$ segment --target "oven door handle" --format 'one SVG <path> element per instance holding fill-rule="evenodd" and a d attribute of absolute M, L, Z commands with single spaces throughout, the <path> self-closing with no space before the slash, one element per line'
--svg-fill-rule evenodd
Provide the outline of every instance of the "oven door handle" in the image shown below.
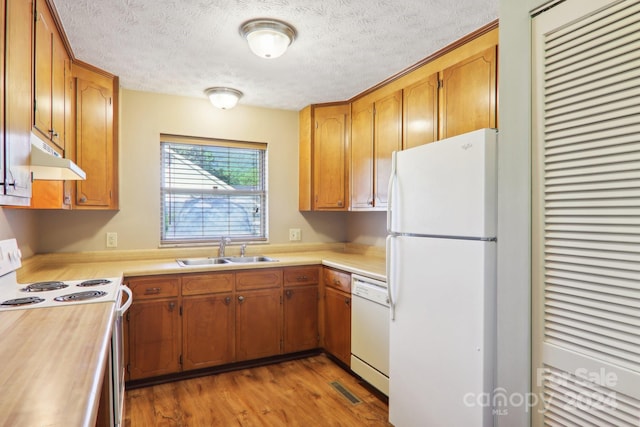
<path fill-rule="evenodd" d="M 132 291 L 124 284 L 120 286 L 121 290 L 128 295 L 127 301 L 120 307 L 118 309 L 118 314 L 121 316 L 126 312 L 131 305 L 133 300 L 132 295 Z"/>

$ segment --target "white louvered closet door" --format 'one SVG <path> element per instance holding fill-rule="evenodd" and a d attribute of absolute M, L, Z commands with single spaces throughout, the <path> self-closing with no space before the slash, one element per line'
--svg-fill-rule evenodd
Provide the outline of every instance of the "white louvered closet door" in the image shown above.
<path fill-rule="evenodd" d="M 543 403 L 533 411 L 533 426 L 640 426 L 640 1 L 566 0 L 533 17 L 533 164 L 532 225 L 533 375 L 534 398 L 544 398 Z"/>

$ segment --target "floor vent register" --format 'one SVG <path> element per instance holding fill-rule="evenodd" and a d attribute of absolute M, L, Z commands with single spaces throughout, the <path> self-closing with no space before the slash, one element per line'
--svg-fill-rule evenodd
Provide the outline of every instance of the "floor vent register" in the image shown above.
<path fill-rule="evenodd" d="M 348 400 L 351 404 L 355 405 L 361 403 L 362 401 L 338 381 L 335 381 L 330 383 L 331 386 Z"/>

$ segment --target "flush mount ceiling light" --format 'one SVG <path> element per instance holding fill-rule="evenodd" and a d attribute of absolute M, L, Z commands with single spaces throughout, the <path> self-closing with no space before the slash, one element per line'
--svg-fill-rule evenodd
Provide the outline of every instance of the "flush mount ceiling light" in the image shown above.
<path fill-rule="evenodd" d="M 235 89 L 224 87 L 212 87 L 205 90 L 205 93 L 209 98 L 212 104 L 216 107 L 222 109 L 230 109 L 236 106 L 239 100 L 244 94 L 240 91 Z"/>
<path fill-rule="evenodd" d="M 294 40 L 296 36 L 296 31 L 292 26 L 280 21 L 268 19 L 256 19 L 244 23 L 240 28 L 240 33 L 247 41 L 252 52 L 260 57 L 270 59 L 276 58 L 282 55 Z"/>

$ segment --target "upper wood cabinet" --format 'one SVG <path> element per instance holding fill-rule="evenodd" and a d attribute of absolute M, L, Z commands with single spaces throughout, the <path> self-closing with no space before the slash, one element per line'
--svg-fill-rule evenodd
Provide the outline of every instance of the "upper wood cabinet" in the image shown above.
<path fill-rule="evenodd" d="M 18 0 L 10 1 L 0 0 L 0 77 L 0 138 L 0 204 L 5 205 L 28 206 L 32 190 L 29 166 L 30 162 L 31 100 L 33 6 L 31 0 Z"/>
<path fill-rule="evenodd" d="M 349 205 L 348 152 L 351 120 L 349 104 L 326 106 L 311 106 L 304 109 L 300 112 L 300 142 L 300 181 L 299 210 L 347 210 Z"/>
<path fill-rule="evenodd" d="M 441 139 L 450 137 L 482 128 L 496 128 L 496 98 L 497 76 L 496 71 L 497 47 L 493 46 L 446 69 L 442 73 L 442 86 Z"/>
<path fill-rule="evenodd" d="M 388 181 L 390 176 L 392 152 L 402 149 L 402 91 L 399 90 L 372 101 L 368 98 L 352 103 L 351 148 L 351 210 L 384 210 L 387 206 Z"/>
<path fill-rule="evenodd" d="M 438 111 L 439 73 L 435 73 L 403 89 L 403 150 L 435 141 L 438 139 Z"/>
<path fill-rule="evenodd" d="M 36 0 L 35 8 L 34 73 L 34 106 L 33 123 L 34 127 L 45 139 L 54 143 L 61 155 L 65 155 L 66 129 L 65 116 L 69 114 L 65 98 L 67 83 L 70 76 L 70 57 L 63 42 L 62 37 L 55 24 L 52 13 L 48 6 L 46 0 Z"/>
<path fill-rule="evenodd" d="M 75 140 L 76 144 L 76 162 L 87 174 L 87 179 L 76 182 L 74 209 L 118 209 L 118 163 L 116 110 L 118 90 L 118 78 L 86 64 L 73 63 L 72 68 L 76 89 L 76 106 L 75 110 L 76 122 Z"/>
<path fill-rule="evenodd" d="M 443 49 L 434 57 L 350 100 L 351 114 L 345 126 L 339 127 L 336 122 L 317 120 L 329 118 L 329 114 L 320 109 L 335 107 L 310 106 L 300 111 L 300 210 L 386 210 L 388 201 L 387 196 L 393 150 L 407 149 L 482 128 L 497 128 L 497 53 L 498 31 L 496 21 L 465 38 Z M 337 152 L 341 144 L 338 138 L 321 138 L 341 133 L 342 127 L 349 129 L 351 138 L 341 145 L 347 149 L 344 153 Z M 342 178 L 351 184 L 343 191 L 350 202 L 340 206 L 336 205 L 342 198 Z M 336 166 L 341 166 L 344 159 L 348 166 L 343 170 Z M 333 141 L 331 149 L 327 149 L 327 141 Z M 325 129 L 317 128 L 324 123 Z M 320 181 L 325 176 L 328 180 Z"/>

